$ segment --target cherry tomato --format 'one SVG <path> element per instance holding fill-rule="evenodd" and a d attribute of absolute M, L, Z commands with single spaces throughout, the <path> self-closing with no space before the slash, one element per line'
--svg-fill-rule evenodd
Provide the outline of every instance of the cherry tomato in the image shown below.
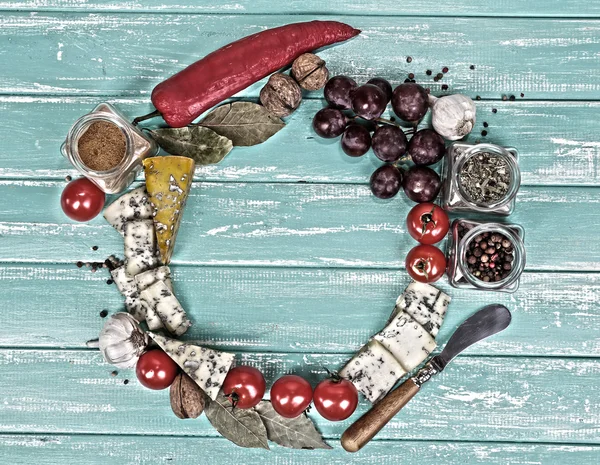
<path fill-rule="evenodd" d="M 321 416 L 330 421 L 341 421 L 347 419 L 355 410 L 358 404 L 358 395 L 357 390 L 351 382 L 345 379 L 335 378 L 330 378 L 320 382 L 315 389 L 313 399 L 315 407 Z"/>
<path fill-rule="evenodd" d="M 76 221 L 84 222 L 92 219 L 100 213 L 105 203 L 105 193 L 87 178 L 81 178 L 72 181 L 66 186 L 61 195 L 61 206 L 65 214 L 70 218 Z"/>
<path fill-rule="evenodd" d="M 302 377 L 295 375 L 287 375 L 278 379 L 271 388 L 271 402 L 273 407 L 278 414 L 287 418 L 294 418 L 298 416 L 308 408 L 312 400 L 313 392 L 311 385 Z"/>
<path fill-rule="evenodd" d="M 169 387 L 173 382 L 179 371 L 179 367 L 166 353 L 159 349 L 154 349 L 144 353 L 139 359 L 136 366 L 136 375 L 142 385 L 150 389 L 159 390 Z"/>
<path fill-rule="evenodd" d="M 420 203 L 411 209 L 407 217 L 407 229 L 410 235 L 416 240 L 422 244 L 431 245 L 440 242 L 447 234 L 450 226 L 448 216 L 444 210 L 439 206 L 432 203 Z"/>
<path fill-rule="evenodd" d="M 223 386 L 223 392 L 229 399 L 234 407 L 245 409 L 251 408 L 257 405 L 262 399 L 266 389 L 266 385 L 265 380 L 262 374 L 258 369 L 247 366 L 239 366 L 231 369 L 226 376 Z"/>
<path fill-rule="evenodd" d="M 434 246 L 430 245 L 419 245 L 410 250 L 406 258 L 405 265 L 408 272 L 413 279 L 420 282 L 428 283 L 437 281 L 444 273 L 446 268 L 446 259 L 441 250 Z"/>

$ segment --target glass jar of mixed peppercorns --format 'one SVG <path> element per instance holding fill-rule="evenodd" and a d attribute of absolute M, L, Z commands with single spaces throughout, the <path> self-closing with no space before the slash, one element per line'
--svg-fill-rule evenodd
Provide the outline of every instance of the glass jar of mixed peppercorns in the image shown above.
<path fill-rule="evenodd" d="M 454 143 L 448 148 L 442 171 L 444 178 L 442 190 L 442 205 L 445 210 L 452 212 L 468 212 L 487 213 L 508 216 L 514 211 L 515 199 L 520 186 L 521 178 L 518 163 L 518 151 L 513 148 L 505 148 L 497 145 L 484 143 L 474 145 L 462 143 Z"/>
<path fill-rule="evenodd" d="M 514 292 L 518 289 L 520 276 L 524 269 L 526 257 L 524 243 L 524 229 L 519 225 L 513 224 L 488 223 L 462 219 L 453 222 L 450 232 L 448 244 L 448 265 L 447 272 L 451 286 L 459 288 L 472 288 L 495 291 Z"/>

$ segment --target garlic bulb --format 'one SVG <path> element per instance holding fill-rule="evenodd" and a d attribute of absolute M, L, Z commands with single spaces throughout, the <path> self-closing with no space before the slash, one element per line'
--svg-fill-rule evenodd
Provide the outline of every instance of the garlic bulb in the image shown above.
<path fill-rule="evenodd" d="M 99 336 L 99 349 L 107 362 L 121 368 L 130 368 L 136 365 L 138 359 L 145 349 L 148 343 L 148 336 L 140 327 L 137 321 L 129 313 L 121 312 L 111 316 L 104 326 Z"/>
<path fill-rule="evenodd" d="M 429 100 L 430 106 L 432 110 L 432 123 L 436 132 L 446 139 L 454 141 L 462 138 L 471 132 L 475 125 L 476 119 L 476 108 L 474 102 L 467 96 L 460 94 L 455 94 L 438 98 L 430 95 Z"/>

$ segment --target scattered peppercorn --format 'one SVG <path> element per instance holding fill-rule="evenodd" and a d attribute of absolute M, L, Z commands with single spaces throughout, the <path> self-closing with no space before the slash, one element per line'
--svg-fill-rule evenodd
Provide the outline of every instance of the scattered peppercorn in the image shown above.
<path fill-rule="evenodd" d="M 473 70 L 475 69 L 475 65 L 470 65 L 470 69 Z"/>
<path fill-rule="evenodd" d="M 407 63 L 411 63 L 412 61 L 412 57 L 408 56 L 406 59 Z"/>
<path fill-rule="evenodd" d="M 98 246 L 93 246 L 92 249 L 93 251 L 97 251 L 98 250 Z"/>
<path fill-rule="evenodd" d="M 441 88 L 443 89 L 441 90 L 448 90 L 448 86 L 447 84 L 443 84 Z"/>
<path fill-rule="evenodd" d="M 101 318 L 105 318 L 108 314 L 108 310 L 105 309 L 101 311 L 99 315 L 100 315 Z"/>
<path fill-rule="evenodd" d="M 442 71 L 445 75 L 446 72 L 447 74 L 449 70 L 448 67 L 443 67 Z"/>
<path fill-rule="evenodd" d="M 115 370 L 111 372 L 111 376 L 112 376 L 114 377 L 118 375 L 118 371 Z"/>
<path fill-rule="evenodd" d="M 505 95 L 503 95 L 502 98 L 503 101 L 506 101 L 507 100 L 507 96 Z"/>
<path fill-rule="evenodd" d="M 72 179 L 73 178 L 69 175 L 68 174 L 65 178 L 66 183 L 67 182 L 70 182 Z"/>
<path fill-rule="evenodd" d="M 492 111 L 492 113 L 496 114 L 497 113 L 497 109 L 495 108 L 493 108 Z"/>
<path fill-rule="evenodd" d="M 482 130 L 481 135 L 485 137 L 488 134 L 486 130 Z"/>
<path fill-rule="evenodd" d="M 126 378 L 123 382 L 123 384 L 127 385 L 129 382 L 128 378 L 127 380 Z"/>
<path fill-rule="evenodd" d="M 436 82 L 442 79 L 443 78 L 443 74 L 442 73 L 438 73 L 434 78 L 434 82 L 435 80 Z"/>
<path fill-rule="evenodd" d="M 520 97 L 522 98 L 526 95 L 524 93 L 520 93 Z"/>
<path fill-rule="evenodd" d="M 478 101 L 482 99 L 481 98 L 478 94 L 476 97 L 476 101 L 477 99 Z"/>
<path fill-rule="evenodd" d="M 107 285 L 112 285 L 114 281 L 111 279 L 109 279 L 106 281 Z"/>
<path fill-rule="evenodd" d="M 76 265 L 78 268 L 82 268 L 83 266 L 83 262 L 79 261 L 76 264 Z"/>
<path fill-rule="evenodd" d="M 408 77 L 410 78 L 408 79 L 414 79 L 415 77 L 414 73 L 409 73 Z"/>
<path fill-rule="evenodd" d="M 483 126 L 487 128 L 489 126 L 487 122 L 483 122 Z"/>
<path fill-rule="evenodd" d="M 511 101 L 515 101 L 516 97 L 514 95 L 510 95 L 509 100 Z"/>
<path fill-rule="evenodd" d="M 427 71 L 426 69 L 426 75 L 430 76 L 432 75 L 432 71 L 428 69 Z"/>

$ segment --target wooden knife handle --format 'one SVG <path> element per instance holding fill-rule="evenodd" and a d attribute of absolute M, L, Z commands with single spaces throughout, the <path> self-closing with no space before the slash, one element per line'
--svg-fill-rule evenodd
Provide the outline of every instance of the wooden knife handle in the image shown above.
<path fill-rule="evenodd" d="M 420 389 L 413 379 L 410 378 L 401 385 L 390 393 L 385 397 L 354 423 L 344 432 L 341 438 L 341 443 L 344 449 L 349 452 L 356 452 L 364 446 L 396 415 L 415 395 Z"/>

